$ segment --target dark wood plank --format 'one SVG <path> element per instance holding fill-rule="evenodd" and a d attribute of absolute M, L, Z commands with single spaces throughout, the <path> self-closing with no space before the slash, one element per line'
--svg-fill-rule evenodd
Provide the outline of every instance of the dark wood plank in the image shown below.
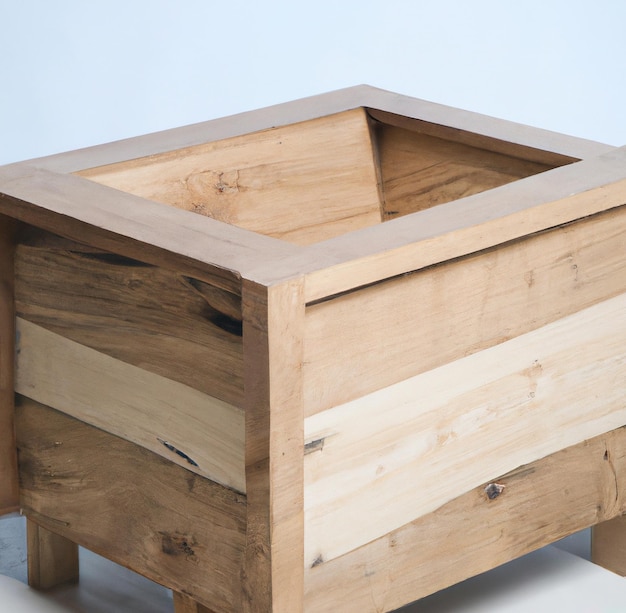
<path fill-rule="evenodd" d="M 88 347 L 204 392 L 236 406 L 241 406 L 243 397 L 241 300 L 238 296 L 192 277 L 77 243 L 31 228 L 22 237 L 16 251 L 16 308 L 19 316 Z"/>
<path fill-rule="evenodd" d="M 190 596 L 201 604 L 221 613 L 239 611 L 241 559 L 245 543 L 246 497 L 188 471 L 144 449 L 25 398 L 18 397 L 16 416 L 22 506 L 26 515 L 44 528 L 90 549 L 159 583 Z"/>

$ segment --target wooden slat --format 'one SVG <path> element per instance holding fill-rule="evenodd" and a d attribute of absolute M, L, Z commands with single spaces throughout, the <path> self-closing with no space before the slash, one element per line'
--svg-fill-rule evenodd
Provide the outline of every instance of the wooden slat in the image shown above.
<path fill-rule="evenodd" d="M 456 361 L 305 420 L 305 439 L 311 451 L 305 457 L 305 564 L 312 566 L 316 561 L 333 559 L 440 507 L 458 495 L 488 479 L 622 425 L 626 423 L 626 293 L 504 343 Z"/>
<path fill-rule="evenodd" d="M 250 613 L 284 612 L 303 613 L 304 562 L 303 489 L 303 455 L 304 449 L 301 376 L 304 306 L 302 280 L 268 289 L 244 281 L 243 292 L 245 385 L 246 393 L 246 482 L 248 501 L 247 543 L 243 576 L 243 610 Z"/>
<path fill-rule="evenodd" d="M 78 546 L 69 540 L 40 526 L 32 520 L 27 519 L 27 540 L 28 582 L 31 587 L 38 589 L 48 589 L 64 583 L 79 581 L 79 563 Z"/>
<path fill-rule="evenodd" d="M 626 291 L 626 206 L 615 210 L 465 258 L 382 283 L 309 307 L 306 314 L 304 379 L 306 415 L 310 415 L 527 332 L 600 301 Z"/>
<path fill-rule="evenodd" d="M 186 468 L 239 491 L 245 491 L 244 458 L 244 418 L 242 410 L 181 384 L 110 357 L 22 319 L 17 318 L 18 344 L 17 348 L 16 391 L 37 401 L 76 417 L 90 424 L 127 439 L 168 458 Z"/>
<path fill-rule="evenodd" d="M 626 429 L 621 428 L 561 451 L 525 466 L 461 495 L 435 511 L 416 520 L 351 553 L 308 570 L 306 574 L 305 606 L 307 613 L 325 613 L 329 611 L 341 611 L 345 613 L 381 613 L 392 610 L 506 562 L 584 528 L 619 515 L 626 510 L 625 490 L 621 485 L 626 478 Z"/>
<path fill-rule="evenodd" d="M 551 166 L 489 151 L 396 127 L 378 124 L 375 130 L 381 169 L 385 220 L 412 213 L 490 189 L 553 168 Z"/>
<path fill-rule="evenodd" d="M 0 215 L 0 515 L 18 510 L 18 486 L 16 452 L 13 419 L 14 359 L 15 321 L 14 304 L 14 240 L 15 224 L 8 218 Z"/>
<path fill-rule="evenodd" d="M 166 153 L 79 172 L 80 176 L 142 197 L 197 213 L 256 232 L 298 244 L 309 244 L 380 222 L 380 205 L 367 116 L 362 108 L 340 114 Z"/>
<path fill-rule="evenodd" d="M 594 527 L 592 531 L 591 552 L 591 558 L 593 562 L 609 570 L 622 576 L 626 577 L 626 515 L 621 516 L 599 524 Z"/>
<path fill-rule="evenodd" d="M 32 229 L 22 236 L 16 251 L 16 308 L 19 316 L 75 341 L 121 360 L 182 383 L 237 406 L 243 403 L 243 377 L 241 329 L 241 302 L 239 296 L 185 275 L 110 253 Z"/>
<path fill-rule="evenodd" d="M 140 447 L 27 399 L 18 396 L 20 401 L 16 410 L 17 435 L 20 453 L 21 504 L 26 514 L 41 526 L 170 588 L 187 594 L 202 604 L 220 613 L 239 611 L 240 597 L 239 573 L 245 540 L 246 500 L 244 496 L 198 476 Z"/>

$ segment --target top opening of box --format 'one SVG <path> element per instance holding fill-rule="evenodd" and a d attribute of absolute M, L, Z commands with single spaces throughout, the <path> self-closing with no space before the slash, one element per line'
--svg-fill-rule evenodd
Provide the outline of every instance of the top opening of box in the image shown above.
<path fill-rule="evenodd" d="M 358 108 L 327 116 L 136 159 L 78 171 L 77 175 L 135 195 L 207 216 L 245 229 L 300 245 L 307 245 L 490 189 L 572 162 L 572 158 L 555 154 L 538 156 L 519 146 L 503 147 L 502 141 L 363 108 Z"/>

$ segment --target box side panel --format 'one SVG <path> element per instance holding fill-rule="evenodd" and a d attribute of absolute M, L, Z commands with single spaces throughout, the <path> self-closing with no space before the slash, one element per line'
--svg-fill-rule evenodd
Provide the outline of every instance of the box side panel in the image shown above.
<path fill-rule="evenodd" d="M 311 450 L 305 457 L 305 564 L 309 566 L 339 557 L 441 507 L 456 496 L 517 467 L 626 424 L 626 294 L 619 295 L 526 334 L 305 419 L 305 440 Z"/>
<path fill-rule="evenodd" d="M 313 243 L 381 222 L 380 201 L 368 122 L 364 109 L 355 109 L 343 113 L 148 157 L 77 172 L 80 176 L 138 196 L 187 210 L 259 233 L 302 245 Z"/>
<path fill-rule="evenodd" d="M 195 279 L 36 231 L 27 233 L 16 249 L 16 303 L 19 339 L 16 355 L 16 390 L 24 395 L 139 444 L 192 470 L 238 491 L 245 491 L 241 306 L 239 297 Z"/>
<path fill-rule="evenodd" d="M 465 257 L 395 278 L 309 306 L 305 323 L 304 363 L 303 367 L 305 414 L 311 415 L 536 329 L 565 316 L 626 291 L 626 264 L 623 256 L 626 231 L 626 207 L 615 209 Z"/>
<path fill-rule="evenodd" d="M 20 401 L 16 411 L 17 431 L 20 453 L 21 504 L 26 514 L 44 527 L 177 591 L 187 593 L 216 612 L 235 612 L 240 598 L 239 573 L 245 540 L 246 500 L 243 496 L 200 477 L 144 449 L 27 399 L 18 397 Z"/>
<path fill-rule="evenodd" d="M 324 613 L 331 610 L 359 613 L 378 613 L 392 610 L 506 562 L 584 528 L 620 515 L 626 511 L 624 489 L 618 485 L 626 479 L 626 429 L 620 428 L 553 454 L 465 492 L 445 505 L 354 551 L 329 562 L 320 563 L 306 572 L 305 610 L 309 613 Z"/>

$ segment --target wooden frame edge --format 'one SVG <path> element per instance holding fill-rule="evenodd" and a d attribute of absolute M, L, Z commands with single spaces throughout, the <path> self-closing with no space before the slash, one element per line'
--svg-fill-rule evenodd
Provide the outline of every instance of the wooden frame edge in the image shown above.
<path fill-rule="evenodd" d="M 243 593 L 242 611 L 249 613 L 301 613 L 303 609 L 304 577 L 303 468 L 304 451 L 302 377 L 301 369 L 304 316 L 303 280 L 299 278 L 281 285 L 267 287 L 243 280 L 245 409 L 246 413 L 246 484 L 248 507 L 247 540 L 242 573 Z"/>

